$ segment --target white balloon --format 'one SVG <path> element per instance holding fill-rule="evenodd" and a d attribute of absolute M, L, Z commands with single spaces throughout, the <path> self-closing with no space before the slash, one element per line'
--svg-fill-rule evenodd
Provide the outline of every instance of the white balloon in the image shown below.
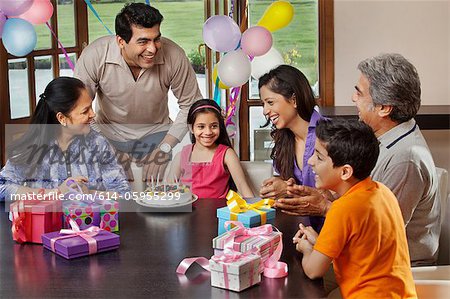
<path fill-rule="evenodd" d="M 218 73 L 220 80 L 226 85 L 230 87 L 237 87 L 242 85 L 247 82 L 250 77 L 251 71 L 251 65 L 250 61 L 248 57 L 241 49 L 235 51 L 229 52 L 219 61 L 218 66 Z"/>
<path fill-rule="evenodd" d="M 253 78 L 258 79 L 263 75 L 267 73 L 278 66 L 284 64 L 284 60 L 281 54 L 273 46 L 267 53 L 261 56 L 255 57 L 251 63 L 251 74 Z"/>

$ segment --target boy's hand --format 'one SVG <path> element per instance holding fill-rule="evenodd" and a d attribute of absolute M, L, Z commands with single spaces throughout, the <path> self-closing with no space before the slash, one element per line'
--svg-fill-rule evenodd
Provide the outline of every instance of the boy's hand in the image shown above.
<path fill-rule="evenodd" d="M 296 244 L 296 250 L 300 252 L 304 255 L 309 255 L 313 250 L 313 245 L 303 236 L 301 239 L 300 238 Z"/>
<path fill-rule="evenodd" d="M 299 229 L 293 238 L 293 243 L 296 244 L 296 250 L 303 253 L 304 254 L 308 254 L 313 251 L 313 246 L 315 245 L 318 235 L 311 226 L 305 227 L 301 222 L 299 225 Z"/>

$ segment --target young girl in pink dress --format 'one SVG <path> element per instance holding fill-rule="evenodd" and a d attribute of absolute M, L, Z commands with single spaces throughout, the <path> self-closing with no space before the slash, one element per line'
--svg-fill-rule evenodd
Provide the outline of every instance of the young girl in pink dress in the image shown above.
<path fill-rule="evenodd" d="M 253 194 L 245 176 L 238 157 L 234 150 L 231 147 L 231 143 L 226 131 L 223 117 L 220 108 L 214 101 L 207 99 L 196 101 L 190 108 L 187 119 L 188 126 L 191 133 L 192 144 L 184 147 L 180 153 L 176 155 L 172 164 L 173 165 L 172 172 L 175 177 L 179 178 L 183 184 L 190 186 L 192 192 L 201 198 L 225 198 L 230 188 L 231 177 L 235 183 L 238 191 L 243 197 L 253 197 Z"/>

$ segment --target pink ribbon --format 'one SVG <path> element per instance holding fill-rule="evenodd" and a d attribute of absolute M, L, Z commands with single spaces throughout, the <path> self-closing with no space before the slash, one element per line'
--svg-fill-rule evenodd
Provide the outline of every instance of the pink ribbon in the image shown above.
<path fill-rule="evenodd" d="M 210 271 L 209 266 L 209 260 L 203 257 L 194 257 L 190 258 L 186 258 L 181 261 L 176 270 L 176 273 L 181 274 L 185 274 L 192 264 L 196 263 L 200 265 L 203 268 L 208 271 Z"/>
<path fill-rule="evenodd" d="M 237 221 L 226 221 L 224 225 L 225 229 L 230 235 L 225 241 L 224 248 L 224 254 L 230 250 L 234 251 L 233 249 L 234 241 L 235 237 L 244 235 L 251 236 L 258 236 L 265 237 L 273 232 L 272 225 L 268 224 L 263 225 L 258 227 L 250 228 L 245 228 L 241 222 Z M 279 262 L 283 248 L 282 237 L 279 242 L 277 247 L 271 256 L 264 262 L 262 271 L 264 276 L 270 278 L 280 278 L 284 277 L 288 275 L 288 268 L 287 264 L 283 262 Z M 239 228 L 231 231 L 229 229 L 230 225 L 234 225 Z M 276 229 L 278 232 L 280 231 Z"/>
<path fill-rule="evenodd" d="M 102 229 L 98 227 L 94 226 L 89 227 L 89 228 L 84 230 L 80 230 L 80 229 L 76 222 L 70 218 L 69 223 L 72 229 L 61 229 L 59 234 L 65 234 L 65 236 L 61 236 L 57 237 L 51 239 L 51 250 L 55 253 L 55 244 L 57 240 L 75 237 L 77 236 L 81 237 L 88 242 L 89 250 L 89 255 L 97 253 L 97 241 L 93 237 L 97 235 Z"/>
<path fill-rule="evenodd" d="M 248 256 L 253 255 L 257 253 L 257 248 L 252 248 L 252 250 L 243 253 L 229 249 L 222 255 L 218 256 L 214 255 L 210 259 L 217 263 L 222 264 L 224 276 L 224 284 L 226 289 L 229 289 L 229 283 L 227 267 L 228 264 L 238 261 Z M 210 272 L 209 264 L 209 260 L 203 257 L 193 257 L 191 258 L 186 258 L 181 261 L 176 270 L 176 273 L 181 274 L 185 274 L 192 264 L 196 263 L 200 265 L 204 269 Z M 252 261 L 250 267 L 250 273 L 249 271 L 250 279 L 250 285 L 253 285 L 253 273 L 254 261 Z"/>
<path fill-rule="evenodd" d="M 13 215 L 11 231 L 12 231 L 13 237 L 19 244 L 21 244 L 27 241 L 25 229 L 25 219 L 26 215 L 23 201 L 19 201 L 17 204 L 11 205 L 12 207 L 12 213 Z"/>

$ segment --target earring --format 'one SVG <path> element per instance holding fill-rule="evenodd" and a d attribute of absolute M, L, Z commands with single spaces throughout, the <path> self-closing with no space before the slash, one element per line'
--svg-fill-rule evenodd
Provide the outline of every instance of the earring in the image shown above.
<path fill-rule="evenodd" d="M 66 123 L 62 123 L 63 126 L 66 127 Z"/>

